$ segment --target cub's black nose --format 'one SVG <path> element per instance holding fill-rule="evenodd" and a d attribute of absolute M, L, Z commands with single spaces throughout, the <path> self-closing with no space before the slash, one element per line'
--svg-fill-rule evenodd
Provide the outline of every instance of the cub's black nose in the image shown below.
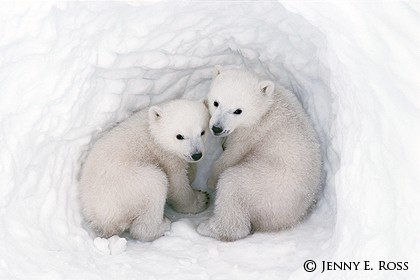
<path fill-rule="evenodd" d="M 197 154 L 193 154 L 192 157 L 193 160 L 197 161 L 202 158 L 202 153 L 195 153 Z"/>
<path fill-rule="evenodd" d="M 213 125 L 212 130 L 214 133 L 214 134 L 218 134 L 222 132 L 224 130 L 218 127 L 214 126 Z"/>

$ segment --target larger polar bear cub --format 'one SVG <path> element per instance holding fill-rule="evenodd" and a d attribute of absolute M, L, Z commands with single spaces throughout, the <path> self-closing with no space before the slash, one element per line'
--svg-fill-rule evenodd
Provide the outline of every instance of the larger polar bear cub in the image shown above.
<path fill-rule="evenodd" d="M 208 110 L 203 102 L 183 100 L 176 100 L 141 110 L 108 132 L 94 144 L 83 166 L 80 181 L 80 199 L 82 212 L 84 216 L 98 235 L 102 237 L 107 237 L 120 234 L 126 230 L 130 232 L 131 236 L 142 241 L 152 241 L 169 229 L 170 223 L 168 219 L 164 217 L 164 207 L 166 200 L 177 212 L 188 213 L 196 213 L 204 210 L 208 204 L 208 198 L 206 193 L 194 190 L 190 187 L 188 177 L 188 162 L 194 162 L 200 160 L 204 151 L 203 137 L 209 121 Z"/>
<path fill-rule="evenodd" d="M 320 186 L 321 170 L 321 159 L 319 142 L 310 121 L 296 97 L 290 92 L 269 81 L 261 81 L 253 74 L 236 70 L 223 70 L 217 66 L 214 71 L 214 79 L 208 97 L 211 117 L 209 125 L 215 136 L 227 136 L 223 146 L 224 150 L 220 158 L 215 163 L 212 176 L 209 181 L 209 187 L 217 185 L 217 189 L 214 215 L 208 220 L 199 225 L 197 229 L 200 234 L 227 241 L 243 238 L 253 231 L 275 231 L 295 225 L 303 218 L 313 203 Z"/>

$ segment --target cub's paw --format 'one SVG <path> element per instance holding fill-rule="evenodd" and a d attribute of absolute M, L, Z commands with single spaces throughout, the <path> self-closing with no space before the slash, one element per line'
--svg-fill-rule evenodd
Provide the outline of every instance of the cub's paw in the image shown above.
<path fill-rule="evenodd" d="M 206 220 L 198 225 L 197 229 L 196 229 L 199 234 L 203 236 L 209 237 L 216 238 L 216 235 L 211 228 L 210 221 L 211 220 Z"/>
<path fill-rule="evenodd" d="M 203 211 L 208 208 L 210 200 L 210 195 L 206 192 L 199 190 L 194 190 L 195 197 L 194 208 L 195 211 L 191 212 L 194 213 L 198 213 Z"/>
<path fill-rule="evenodd" d="M 188 200 L 182 201 L 182 204 L 171 204 L 171 205 L 175 211 L 182 213 L 189 214 L 195 214 L 203 211 L 208 208 L 209 204 L 210 196 L 207 192 L 205 192 L 198 190 L 192 190 L 192 194 L 191 192 L 190 197 Z"/>

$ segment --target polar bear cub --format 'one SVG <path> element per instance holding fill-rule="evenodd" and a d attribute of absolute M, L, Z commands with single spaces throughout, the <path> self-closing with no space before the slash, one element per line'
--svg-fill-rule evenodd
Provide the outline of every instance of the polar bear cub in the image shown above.
<path fill-rule="evenodd" d="M 209 127 L 215 136 L 226 137 L 223 147 L 224 151 L 213 167 L 213 173 L 209 181 L 209 188 L 217 187 L 214 215 L 208 220 L 200 224 L 197 229 L 200 234 L 226 241 L 230 241 L 242 238 L 254 231 L 275 231 L 292 226 L 299 222 L 313 203 L 320 186 L 321 174 L 321 161 L 320 146 L 315 132 L 308 117 L 296 97 L 285 89 L 274 85 L 273 81 L 261 81 L 251 73 L 235 70 L 224 70 L 216 66 L 213 74 L 214 78 L 208 97 L 208 102 L 211 116 Z"/>
<path fill-rule="evenodd" d="M 99 236 L 108 238 L 128 230 L 133 238 L 144 241 L 151 241 L 163 235 L 171 227 L 168 219 L 164 217 L 164 206 L 166 201 L 177 211 L 183 213 L 199 213 L 208 207 L 208 197 L 206 193 L 194 190 L 190 187 L 188 177 L 188 162 L 196 162 L 202 158 L 204 151 L 204 145 L 203 140 L 209 119 L 208 109 L 202 101 L 175 100 L 141 110 L 105 134 L 93 146 L 82 168 L 79 195 L 82 213 L 91 226 Z"/>

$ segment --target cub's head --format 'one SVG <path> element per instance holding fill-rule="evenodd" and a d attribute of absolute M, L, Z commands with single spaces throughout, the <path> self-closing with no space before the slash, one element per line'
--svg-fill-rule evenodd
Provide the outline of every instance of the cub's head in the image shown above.
<path fill-rule="evenodd" d="M 216 136 L 227 136 L 237 128 L 242 127 L 249 127 L 257 123 L 262 116 L 266 113 L 273 100 L 274 83 L 270 81 L 259 81 L 255 75 L 247 72 L 235 70 L 222 70 L 220 66 L 216 66 L 213 71 L 213 82 L 208 97 L 208 104 L 211 117 L 209 127 L 212 132 Z"/>
<path fill-rule="evenodd" d="M 149 107 L 149 128 L 153 138 L 163 149 L 177 155 L 189 162 L 195 162 L 200 160 L 204 153 L 204 140 L 208 125 L 209 117 L 208 109 L 204 102 L 199 101 L 179 100 L 175 100 L 155 106 Z"/>

